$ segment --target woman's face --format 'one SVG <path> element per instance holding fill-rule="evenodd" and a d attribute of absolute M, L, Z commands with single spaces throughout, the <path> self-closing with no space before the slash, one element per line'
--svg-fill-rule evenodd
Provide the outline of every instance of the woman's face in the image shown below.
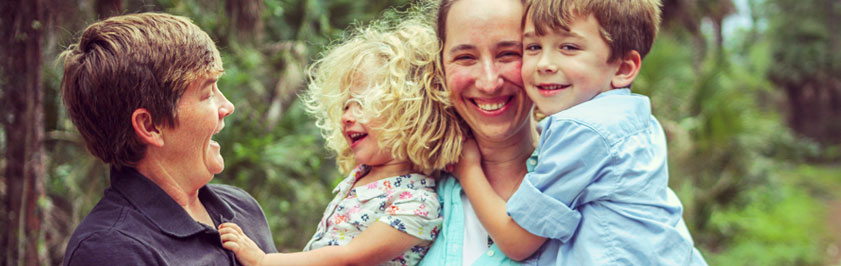
<path fill-rule="evenodd" d="M 533 104 L 525 93 L 521 76 L 522 54 L 521 42 L 522 38 L 521 25 L 523 6 L 519 0 L 460 0 L 453 3 L 446 18 L 443 60 L 446 81 L 455 109 L 468 124 L 477 138 L 493 141 L 503 141 L 527 129 Z"/>
<path fill-rule="evenodd" d="M 165 127 L 161 128 L 165 146 L 161 150 L 167 161 L 181 168 L 173 170 L 179 173 L 191 173 L 189 180 L 184 180 L 197 188 L 201 187 L 211 180 L 213 175 L 221 173 L 224 168 L 224 160 L 221 155 L 219 143 L 213 140 L 213 136 L 221 131 L 225 125 L 223 119 L 234 112 L 234 106 L 222 93 L 217 86 L 216 81 L 218 77 L 206 78 L 206 77 L 194 82 L 184 93 L 178 101 L 177 107 L 177 125 L 173 128 Z"/>

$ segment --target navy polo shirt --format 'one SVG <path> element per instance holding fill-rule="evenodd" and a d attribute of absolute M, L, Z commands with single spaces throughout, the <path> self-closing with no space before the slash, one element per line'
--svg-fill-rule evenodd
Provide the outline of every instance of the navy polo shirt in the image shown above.
<path fill-rule="evenodd" d="M 120 170 L 111 168 L 111 186 L 106 190 L 103 197 L 75 230 L 67 246 L 63 265 L 239 265 L 233 253 L 223 248 L 217 229 L 200 223 L 195 220 L 163 190 L 150 180 L 132 168 L 124 168 Z M 271 253 L 276 251 L 265 216 L 257 202 L 246 192 L 233 186 L 214 184 L 209 184 L 199 190 L 199 197 L 216 225 L 226 222 L 237 223 L 249 237 L 265 252 Z"/>

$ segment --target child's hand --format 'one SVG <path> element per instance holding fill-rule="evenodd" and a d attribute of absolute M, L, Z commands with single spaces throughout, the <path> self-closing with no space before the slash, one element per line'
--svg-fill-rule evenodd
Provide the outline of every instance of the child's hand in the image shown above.
<path fill-rule="evenodd" d="M 474 175 L 469 172 L 472 170 L 477 170 L 481 171 L 481 155 L 479 151 L 478 146 L 476 142 L 473 138 L 469 138 L 465 140 L 459 162 L 455 165 L 453 173 L 458 179 L 462 180 Z"/>
<path fill-rule="evenodd" d="M 256 243 L 246 236 L 238 225 L 231 223 L 223 223 L 218 228 L 223 245 L 223 247 L 234 252 L 238 261 L 244 265 L 249 266 L 256 265 L 260 265 L 261 261 L 266 255 L 256 244 Z"/>

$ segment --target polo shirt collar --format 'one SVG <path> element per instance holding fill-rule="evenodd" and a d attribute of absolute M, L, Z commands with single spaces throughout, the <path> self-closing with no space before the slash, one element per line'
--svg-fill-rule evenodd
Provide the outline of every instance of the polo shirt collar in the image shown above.
<path fill-rule="evenodd" d="M 156 184 L 133 168 L 125 167 L 119 170 L 111 167 L 111 187 L 125 197 L 127 201 L 135 207 L 141 214 L 147 218 L 163 232 L 178 237 L 185 237 L 205 231 L 209 228 L 195 220 L 172 198 Z M 214 221 L 222 223 L 231 221 L 235 218 L 235 214 L 229 205 L 218 197 L 209 187 L 206 185 L 199 189 L 199 198 Z M 210 229 L 215 232 L 215 228 Z"/>

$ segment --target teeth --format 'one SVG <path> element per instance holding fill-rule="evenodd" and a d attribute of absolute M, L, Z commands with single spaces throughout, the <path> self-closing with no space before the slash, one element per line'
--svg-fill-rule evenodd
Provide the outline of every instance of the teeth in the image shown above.
<path fill-rule="evenodd" d="M 544 90 L 556 90 L 564 88 L 566 86 L 558 85 L 551 85 L 547 86 L 538 86 L 539 89 Z"/>
<path fill-rule="evenodd" d="M 481 109 L 487 111 L 492 111 L 497 110 L 503 107 L 505 105 L 504 101 L 499 103 L 481 104 L 477 103 L 477 106 Z"/>
<path fill-rule="evenodd" d="M 356 139 L 366 134 L 364 133 L 352 133 L 348 136 L 352 139 Z"/>

